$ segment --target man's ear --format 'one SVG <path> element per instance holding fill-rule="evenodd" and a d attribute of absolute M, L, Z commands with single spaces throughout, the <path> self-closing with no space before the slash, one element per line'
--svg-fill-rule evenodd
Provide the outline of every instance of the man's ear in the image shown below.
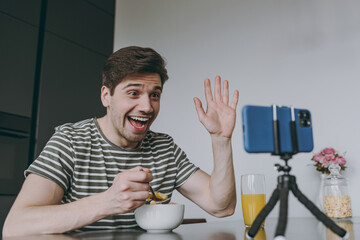
<path fill-rule="evenodd" d="M 101 91 L 101 100 L 104 107 L 108 107 L 110 102 L 110 96 L 111 98 L 110 89 L 108 87 L 104 86 L 102 86 Z"/>

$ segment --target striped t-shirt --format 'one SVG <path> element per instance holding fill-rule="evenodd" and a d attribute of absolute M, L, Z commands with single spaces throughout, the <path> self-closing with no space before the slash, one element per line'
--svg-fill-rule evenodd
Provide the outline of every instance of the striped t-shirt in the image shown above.
<path fill-rule="evenodd" d="M 119 173 L 137 166 L 142 166 L 150 169 L 154 178 L 151 184 L 154 190 L 161 192 L 169 196 L 168 202 L 170 201 L 173 190 L 182 185 L 198 168 L 188 160 L 186 155 L 174 142 L 173 138 L 165 134 L 149 131 L 137 148 L 130 150 L 124 149 L 112 143 L 104 136 L 99 127 L 96 119 L 92 118 L 76 123 L 67 123 L 56 128 L 55 132 L 39 156 L 29 167 L 25 172 L 25 177 L 32 172 L 53 181 L 63 188 L 64 192 L 62 203 L 66 203 L 75 201 L 84 197 L 96 194 L 105 191 L 112 185 L 114 177 Z M 81 230 L 131 228 L 137 227 L 133 213 L 127 213 L 107 217 L 83 228 Z"/>

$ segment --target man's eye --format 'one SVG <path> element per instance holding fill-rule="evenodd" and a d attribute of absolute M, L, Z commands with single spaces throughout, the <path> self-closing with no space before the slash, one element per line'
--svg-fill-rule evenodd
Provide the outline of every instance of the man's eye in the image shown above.
<path fill-rule="evenodd" d="M 151 96 L 153 98 L 160 98 L 160 94 L 158 93 L 152 93 Z"/>
<path fill-rule="evenodd" d="M 136 96 L 137 94 L 138 93 L 134 91 L 130 91 L 128 94 L 132 96 Z"/>

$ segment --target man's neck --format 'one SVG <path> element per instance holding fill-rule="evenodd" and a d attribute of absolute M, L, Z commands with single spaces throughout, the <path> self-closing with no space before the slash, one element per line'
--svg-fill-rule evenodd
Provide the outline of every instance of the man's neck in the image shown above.
<path fill-rule="evenodd" d="M 138 143 L 129 142 L 125 139 L 119 136 L 118 131 L 112 126 L 110 118 L 106 115 L 101 118 L 96 119 L 99 126 L 100 130 L 107 139 L 114 144 L 122 148 L 130 150 L 136 148 L 138 145 Z"/>

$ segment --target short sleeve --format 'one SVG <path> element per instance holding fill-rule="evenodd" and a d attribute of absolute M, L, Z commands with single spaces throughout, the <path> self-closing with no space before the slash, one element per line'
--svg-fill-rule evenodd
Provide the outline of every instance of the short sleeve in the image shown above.
<path fill-rule="evenodd" d="M 176 177 L 175 188 L 177 188 L 184 184 L 188 178 L 198 170 L 198 167 L 194 165 L 194 164 L 190 162 L 185 153 L 182 149 L 175 144 L 174 145 L 174 151 L 175 161 L 177 168 L 177 173 Z"/>
<path fill-rule="evenodd" d="M 25 178 L 31 173 L 33 173 L 53 181 L 61 187 L 66 193 L 70 185 L 74 164 L 73 158 L 74 154 L 73 148 L 71 146 L 71 142 L 65 134 L 60 131 L 56 131 L 47 143 L 45 147 L 38 157 L 28 168 L 25 172 Z"/>

